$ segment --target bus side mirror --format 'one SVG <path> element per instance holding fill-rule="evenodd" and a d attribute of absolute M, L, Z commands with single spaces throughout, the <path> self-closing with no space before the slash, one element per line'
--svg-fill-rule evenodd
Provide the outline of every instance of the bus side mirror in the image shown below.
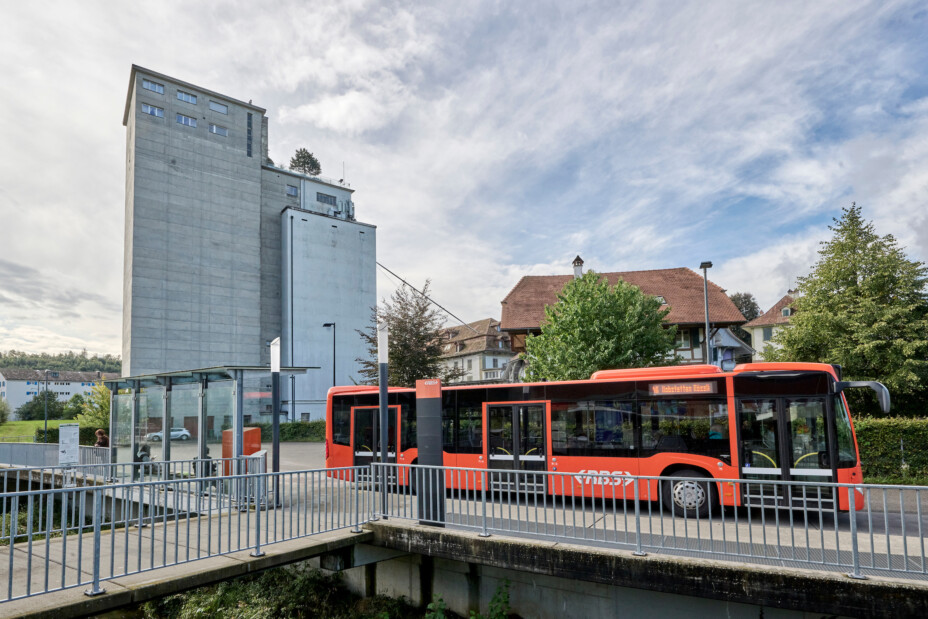
<path fill-rule="evenodd" d="M 890 410 L 891 401 L 889 391 L 882 383 L 875 381 L 840 381 L 835 383 L 835 393 L 837 394 L 847 388 L 870 388 L 875 392 L 882 412 L 887 414 Z"/>

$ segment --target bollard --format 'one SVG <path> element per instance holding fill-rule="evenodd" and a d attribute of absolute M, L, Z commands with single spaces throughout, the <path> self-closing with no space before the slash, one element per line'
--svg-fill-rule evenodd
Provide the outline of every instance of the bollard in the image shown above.
<path fill-rule="evenodd" d="M 647 553 L 643 552 L 642 548 L 640 510 L 639 479 L 635 476 L 633 489 L 635 496 L 634 501 L 635 509 L 636 531 L 636 549 L 632 556 L 647 556 Z"/>
<path fill-rule="evenodd" d="M 98 489 L 94 491 L 93 542 L 93 575 L 92 588 L 84 591 L 85 595 L 90 596 L 95 596 L 106 592 L 100 585 L 101 536 L 102 508 L 102 490 Z"/>
<path fill-rule="evenodd" d="M 482 532 L 478 535 L 481 537 L 490 537 L 487 528 L 487 473 L 484 469 L 482 472 L 482 511 L 483 515 L 482 528 Z"/>
<path fill-rule="evenodd" d="M 846 574 L 850 578 L 862 580 L 868 579 L 868 577 L 860 573 L 860 567 L 856 517 L 856 489 L 850 486 L 848 490 L 850 525 L 850 529 L 852 549 L 853 572 Z"/>

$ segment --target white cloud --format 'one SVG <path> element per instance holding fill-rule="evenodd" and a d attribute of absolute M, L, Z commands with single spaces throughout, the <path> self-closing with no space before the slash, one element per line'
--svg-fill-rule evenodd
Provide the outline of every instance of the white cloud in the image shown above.
<path fill-rule="evenodd" d="M 83 338 L 89 350 L 119 351 L 125 132 L 120 123 L 131 62 L 267 107 L 272 159 L 285 162 L 302 145 L 317 154 L 326 175 L 340 178 L 342 161 L 354 189 L 359 219 L 378 225 L 378 259 L 417 284 L 431 276 L 436 299 L 467 320 L 499 314 L 499 301 L 523 274 L 570 273 L 570 260 L 578 254 L 599 271 L 694 266 L 706 258 L 717 262 L 713 280 L 732 291 L 744 288 L 769 305 L 814 262 L 816 241 L 827 236 L 827 219 L 856 198 L 882 233 L 893 232 L 918 257 L 928 256 L 928 102 L 911 94 L 928 91 L 922 63 L 928 47 L 918 3 L 892 2 L 595 4 L 589 5 L 462 3 L 439 7 L 369 0 L 264 3 L 259 11 L 244 1 L 116 6 L 104 1 L 11 3 L 0 26 L 0 111 L 9 122 L 0 167 L 0 258 L 29 267 L 68 290 L 91 291 L 107 301 L 78 303 L 72 329 L 44 315 L 29 323 L 1 312 L 0 351 L 16 342 L 38 350 Z"/>

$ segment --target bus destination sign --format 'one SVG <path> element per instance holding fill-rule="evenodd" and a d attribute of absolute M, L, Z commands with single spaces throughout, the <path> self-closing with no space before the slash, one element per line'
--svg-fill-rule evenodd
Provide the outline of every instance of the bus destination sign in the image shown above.
<path fill-rule="evenodd" d="M 709 382 L 687 382 L 665 383 L 653 383 L 649 385 L 650 395 L 697 395 L 714 394 L 718 393 L 716 382 L 713 381 Z"/>

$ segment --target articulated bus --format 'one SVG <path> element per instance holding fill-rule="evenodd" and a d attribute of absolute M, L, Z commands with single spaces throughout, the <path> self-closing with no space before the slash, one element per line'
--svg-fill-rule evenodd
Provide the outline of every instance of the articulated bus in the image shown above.
<path fill-rule="evenodd" d="M 711 489 L 710 479 L 863 483 L 855 435 L 843 389 L 866 386 L 876 391 L 883 411 L 889 411 L 889 395 L 883 384 L 872 382 L 842 382 L 838 366 L 813 363 L 752 363 L 726 371 L 710 364 L 598 371 L 588 380 L 555 382 L 442 386 L 443 465 L 481 469 L 571 473 L 567 488 L 557 488 L 559 494 L 607 498 L 635 498 L 629 476 L 657 476 L 671 478 L 663 483 L 653 480 L 639 485 L 640 498 L 674 503 L 686 515 L 708 514 L 710 496 L 728 506 L 797 507 L 797 501 L 782 484 L 718 483 Z M 363 466 L 379 459 L 379 396 L 376 386 L 331 387 L 327 401 L 326 467 Z M 416 397 L 415 389 L 389 388 L 388 461 L 403 464 L 417 464 Z M 814 493 L 822 507 L 833 508 L 832 486 L 823 486 Z M 837 509 L 849 510 L 848 493 L 839 493 Z M 471 475 L 466 483 L 480 489 L 481 476 Z M 676 481 L 672 478 L 706 478 L 706 482 Z M 447 476 L 447 486 L 453 488 L 459 477 Z M 538 492 L 554 493 L 553 487 L 539 487 Z M 862 507 L 862 498 L 856 493 L 855 508 Z M 606 492 L 604 478 L 611 484 Z"/>

